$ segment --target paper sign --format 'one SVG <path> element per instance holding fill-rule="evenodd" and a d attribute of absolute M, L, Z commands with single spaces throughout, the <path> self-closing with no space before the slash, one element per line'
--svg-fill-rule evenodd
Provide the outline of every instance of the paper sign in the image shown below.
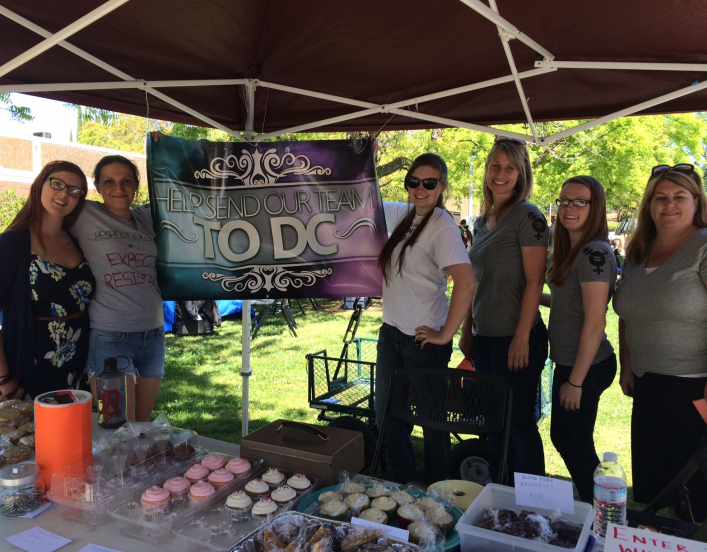
<path fill-rule="evenodd" d="M 120 551 L 110 548 L 90 543 L 79 550 L 78 552 L 120 552 Z"/>
<path fill-rule="evenodd" d="M 705 422 L 707 424 L 707 399 L 699 399 L 692 402 Z"/>
<path fill-rule="evenodd" d="M 33 528 L 6 538 L 8 542 L 28 552 L 52 552 L 64 546 L 72 541 L 38 527 Z"/>
<path fill-rule="evenodd" d="M 707 543 L 700 542 L 654 532 L 644 529 L 635 529 L 610 523 L 607 529 L 604 552 L 664 552 L 668 551 L 677 552 L 707 552 Z"/>
<path fill-rule="evenodd" d="M 367 528 L 380 530 L 384 534 L 390 537 L 406 542 L 409 540 L 409 531 L 393 527 L 354 517 L 350 520 L 353 525 L 362 526 Z"/>
<path fill-rule="evenodd" d="M 573 487 L 571 482 L 515 472 L 515 493 L 517 505 L 552 510 L 559 510 L 564 513 L 574 514 L 574 504 Z"/>

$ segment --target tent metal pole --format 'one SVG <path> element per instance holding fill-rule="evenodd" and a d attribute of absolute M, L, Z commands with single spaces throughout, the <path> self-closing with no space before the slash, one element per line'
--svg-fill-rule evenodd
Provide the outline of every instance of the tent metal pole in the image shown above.
<path fill-rule="evenodd" d="M 72 45 L 62 40 L 57 44 L 60 46 L 91 63 L 124 80 L 133 83 L 140 82 L 129 75 L 91 55 L 83 50 Z M 243 137 L 238 133 L 195 111 L 161 93 L 143 84 L 145 91 L 150 93 L 166 102 L 219 129 L 240 140 Z M 28 20 L 1 6 L 0 7 L 0 14 L 32 31 L 46 38 L 51 38 L 55 35 Z"/>
<path fill-rule="evenodd" d="M 0 77 L 5 75 L 41 54 L 55 45 L 76 33 L 127 2 L 129 0 L 110 0 L 103 4 L 56 33 L 41 42 L 8 62 L 0 66 Z"/>
<path fill-rule="evenodd" d="M 551 60 L 555 59 L 555 56 L 535 41 L 523 33 L 516 27 L 497 13 L 488 7 L 479 0 L 459 0 L 463 3 L 481 15 L 481 16 L 490 21 L 541 55 L 546 59 Z"/>
<path fill-rule="evenodd" d="M 388 108 L 398 108 L 443 98 L 468 92 L 511 82 L 514 80 L 513 74 L 505 76 L 430 94 L 388 104 Z M 320 99 L 328 100 L 334 102 L 366 108 L 380 107 L 374 103 L 321 93 L 299 88 L 263 81 L 258 81 L 258 86 L 267 87 L 278 90 Z M 542 68 L 518 73 L 518 77 L 522 79 L 542 75 L 555 70 L 550 68 Z"/>
<path fill-rule="evenodd" d="M 707 89 L 707 80 L 701 83 L 692 85 L 664 95 L 635 105 L 594 120 L 560 132 L 550 136 L 540 138 L 538 143 L 545 145 L 587 129 L 592 128 L 619 118 L 630 115 L 659 104 L 696 92 Z"/>
<path fill-rule="evenodd" d="M 521 82 L 518 76 L 517 68 L 508 42 L 515 38 L 501 27 L 497 27 L 504 51 L 520 98 L 521 103 L 533 136 L 534 142 L 537 143 L 538 137 L 536 127 L 533 121 Z M 494 12 L 498 14 L 498 8 L 495 0 L 489 0 L 489 5 Z"/>
<path fill-rule="evenodd" d="M 171 81 L 155 81 L 133 80 L 122 82 L 86 82 L 64 83 L 22 84 L 0 85 L 0 93 L 24 93 L 43 92 L 62 91 L 95 90 L 123 89 L 138 88 L 143 89 L 147 87 L 152 88 L 185 87 L 244 85 L 248 79 L 210 79 L 189 81 L 185 80 Z"/>
<path fill-rule="evenodd" d="M 249 379 L 252 374 L 251 365 L 251 324 L 250 316 L 251 300 L 242 300 L 242 363 L 240 373 L 242 377 L 242 418 L 241 439 L 247 436 L 249 431 Z M 249 79 L 246 83 L 246 93 L 247 119 L 246 119 L 244 136 L 246 140 L 252 141 L 254 137 L 254 123 L 256 79 Z"/>
<path fill-rule="evenodd" d="M 707 72 L 707 64 L 677 63 L 626 62 L 605 62 L 583 61 L 535 61 L 535 67 L 550 67 L 558 69 L 587 69 L 610 70 L 635 70 L 658 71 L 686 71 Z"/>

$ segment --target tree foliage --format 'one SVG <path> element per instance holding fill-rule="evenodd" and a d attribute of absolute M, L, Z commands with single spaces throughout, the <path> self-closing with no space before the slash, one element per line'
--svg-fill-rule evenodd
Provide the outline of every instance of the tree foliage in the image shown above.
<path fill-rule="evenodd" d="M 34 118 L 31 113 L 31 109 L 27 107 L 18 106 L 13 103 L 10 93 L 0 93 L 0 109 L 7 111 L 10 115 L 11 120 L 21 122 L 29 122 L 35 119 Z"/>

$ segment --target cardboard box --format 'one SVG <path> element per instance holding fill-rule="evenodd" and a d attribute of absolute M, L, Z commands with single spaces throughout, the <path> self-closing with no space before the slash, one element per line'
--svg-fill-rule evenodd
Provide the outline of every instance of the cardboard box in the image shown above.
<path fill-rule="evenodd" d="M 520 513 L 523 509 L 530 510 L 549 517 L 554 516 L 555 512 L 539 508 L 533 508 L 517 506 L 515 500 L 515 488 L 489 483 L 469 507 L 456 525 L 456 529 L 460 536 L 460 552 L 584 552 L 594 518 L 594 509 L 588 504 L 580 502 L 575 502 L 575 511 L 574 515 L 562 514 L 562 519 L 582 525 L 582 531 L 577 546 L 573 549 L 568 549 L 493 531 L 474 526 L 489 508 L 498 509 L 510 509 Z"/>
<path fill-rule="evenodd" d="M 240 457 L 250 460 L 263 459 L 265 466 L 314 475 L 322 480 L 322 487 L 338 484 L 340 471 L 345 470 L 352 476 L 364 468 L 364 443 L 362 433 L 334 427 L 308 424 L 283 420 L 277 420 L 243 438 L 240 444 Z"/>

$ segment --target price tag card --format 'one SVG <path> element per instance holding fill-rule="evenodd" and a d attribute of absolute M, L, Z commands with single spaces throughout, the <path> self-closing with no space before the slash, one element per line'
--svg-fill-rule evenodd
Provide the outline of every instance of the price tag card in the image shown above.
<path fill-rule="evenodd" d="M 687 539 L 664 534 L 656 533 L 646 529 L 636 529 L 624 526 L 618 526 L 609 522 L 607 529 L 604 548 L 604 552 L 642 552 L 664 552 L 668 551 L 679 552 L 707 552 L 707 543 Z"/>
<path fill-rule="evenodd" d="M 552 510 L 559 510 L 564 513 L 574 514 L 574 504 L 573 487 L 571 482 L 515 472 L 515 496 L 517 505 Z"/>
<path fill-rule="evenodd" d="M 30 529 L 6 538 L 7 541 L 21 549 L 30 552 L 52 552 L 73 541 L 47 531 L 39 527 L 34 527 Z"/>
<path fill-rule="evenodd" d="M 91 543 L 80 549 L 78 552 L 120 552 L 118 550 L 98 545 Z"/>

